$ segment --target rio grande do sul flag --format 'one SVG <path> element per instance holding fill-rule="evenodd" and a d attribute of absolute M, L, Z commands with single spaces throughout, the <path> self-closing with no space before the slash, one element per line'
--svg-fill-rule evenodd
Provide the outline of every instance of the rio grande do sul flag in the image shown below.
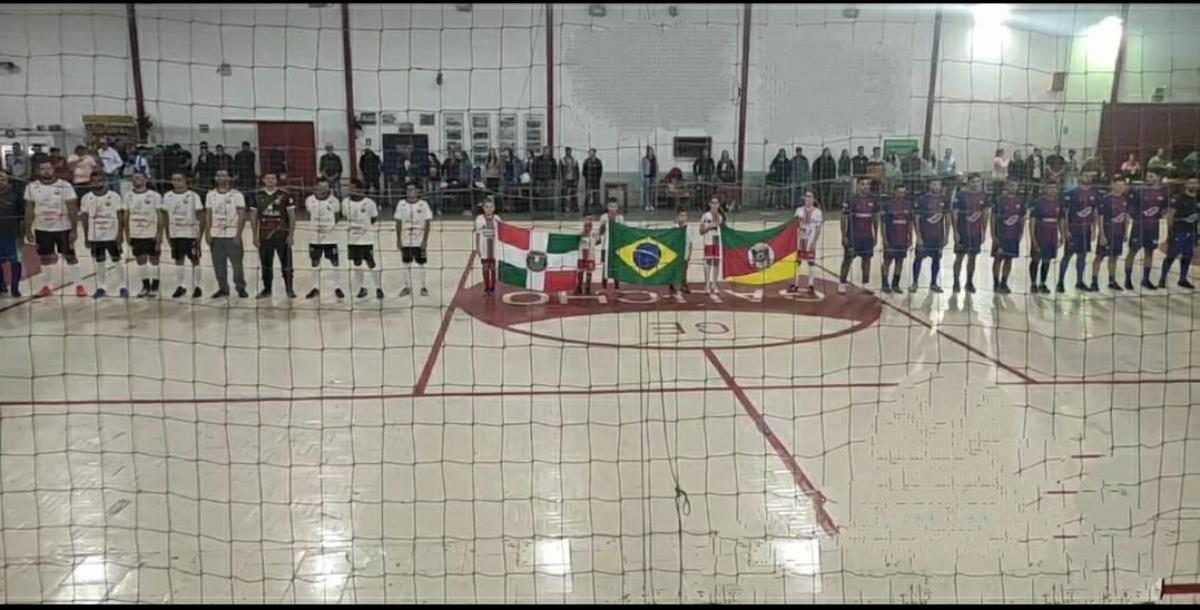
<path fill-rule="evenodd" d="M 576 283 L 580 239 L 578 235 L 548 233 L 544 231 L 527 229 L 499 222 L 496 238 L 497 278 L 501 282 L 530 290 L 543 291 L 574 290 Z"/>
<path fill-rule="evenodd" d="M 794 275 L 798 245 L 798 221 L 793 219 L 787 223 L 760 231 L 747 231 L 734 229 L 725 225 L 720 227 L 722 277 L 731 282 L 739 284 L 761 285 L 772 284 L 793 279 Z"/>

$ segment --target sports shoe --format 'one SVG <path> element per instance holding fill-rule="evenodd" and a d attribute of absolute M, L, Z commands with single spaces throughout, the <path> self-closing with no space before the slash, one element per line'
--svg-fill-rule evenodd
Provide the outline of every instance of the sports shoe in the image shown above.
<path fill-rule="evenodd" d="M 76 285 L 75 292 L 77 297 L 83 298 L 88 296 L 87 290 L 81 285 Z"/>
<path fill-rule="evenodd" d="M 149 286 L 143 285 L 142 289 L 138 293 L 135 298 L 146 298 L 150 296 L 151 291 Z"/>
<path fill-rule="evenodd" d="M 845 283 L 840 283 L 838 287 L 838 293 L 843 295 L 847 293 L 848 289 L 848 285 Z"/>
<path fill-rule="evenodd" d="M 249 297 L 249 295 L 245 288 L 237 288 L 236 290 L 238 297 L 244 299 Z"/>
<path fill-rule="evenodd" d="M 11 296 L 14 298 L 18 298 L 22 296 L 18 286 L 14 285 L 11 289 Z"/>
<path fill-rule="evenodd" d="M 686 294 L 690 294 L 691 291 L 689 286 L 686 284 L 682 284 L 679 289 L 682 293 Z M 590 285 L 588 289 L 588 294 L 592 294 L 591 293 Z"/>
<path fill-rule="evenodd" d="M 272 291 L 268 289 L 264 289 L 255 297 L 258 299 L 267 299 L 272 297 Z"/>
<path fill-rule="evenodd" d="M 296 294 L 293 289 L 289 288 L 286 292 L 288 298 L 291 299 L 295 299 L 297 295 Z"/>
<path fill-rule="evenodd" d="M 375 290 L 375 295 L 376 299 L 382 301 L 385 297 L 384 291 L 381 289 L 376 288 L 378 289 Z"/>
<path fill-rule="evenodd" d="M 908 292 L 913 293 L 915 293 L 918 289 L 918 285 L 914 283 L 908 288 Z"/>
<path fill-rule="evenodd" d="M 1177 286 L 1190 290 L 1195 288 L 1193 284 L 1186 279 L 1182 279 L 1178 281 Z"/>
<path fill-rule="evenodd" d="M 1165 277 L 1161 279 L 1157 286 L 1160 289 L 1166 289 L 1167 287 L 1166 279 Z"/>
<path fill-rule="evenodd" d="M 1150 290 L 1150 291 L 1157 290 L 1158 287 L 1149 280 L 1147 279 L 1143 279 L 1140 285 L 1143 289 Z"/>
<path fill-rule="evenodd" d="M 930 288 L 931 292 L 937 293 L 941 293 L 945 291 L 938 284 L 934 283 L 935 284 L 931 284 Z"/>
<path fill-rule="evenodd" d="M 1130 291 L 1134 290 L 1134 286 L 1131 280 L 1126 280 L 1124 287 L 1126 290 L 1130 290 Z"/>
<path fill-rule="evenodd" d="M 881 292 L 884 293 L 889 293 L 889 295 L 892 291 L 890 286 L 887 282 L 883 282 L 881 286 Z"/>
<path fill-rule="evenodd" d="M 1083 292 L 1090 292 L 1089 287 L 1085 284 L 1081 282 L 1076 282 L 1074 287 L 1076 291 Z"/>
<path fill-rule="evenodd" d="M 306 294 L 305 298 L 310 300 L 319 296 L 320 292 L 318 288 L 313 288 Z"/>
<path fill-rule="evenodd" d="M 1064 293 L 1065 291 L 1065 287 L 1062 283 L 1058 283 L 1056 287 L 1056 291 L 1059 293 Z"/>
<path fill-rule="evenodd" d="M 187 290 L 184 287 L 180 286 L 173 292 L 172 297 L 174 299 L 179 299 L 187 294 Z"/>
<path fill-rule="evenodd" d="M 809 295 L 815 295 L 816 293 L 815 287 L 813 284 L 809 284 L 807 288 L 807 291 Z"/>
<path fill-rule="evenodd" d="M 420 291 L 420 295 L 424 297 L 428 296 L 429 294 L 427 288 L 423 287 L 422 287 Z"/>
<path fill-rule="evenodd" d="M 965 287 L 967 293 L 975 293 L 976 289 L 972 282 L 968 282 Z"/>
<path fill-rule="evenodd" d="M 336 288 L 335 289 L 335 294 L 336 298 L 341 299 L 345 298 L 345 293 L 342 288 L 338 287 Z"/>
<path fill-rule="evenodd" d="M 1088 289 L 1091 292 L 1099 292 L 1100 289 L 1099 286 L 1098 280 L 1093 280 L 1093 281 Z"/>
<path fill-rule="evenodd" d="M 1108 284 L 1108 289 L 1112 291 L 1119 292 L 1123 290 L 1119 283 L 1114 280 L 1110 280 Z"/>
<path fill-rule="evenodd" d="M 99 288 L 92 294 L 92 298 L 96 299 L 100 299 L 106 297 L 108 292 L 103 288 Z"/>
<path fill-rule="evenodd" d="M 35 296 L 38 298 L 43 298 L 51 296 L 53 293 L 52 289 L 48 286 L 43 286 L 43 288 L 37 292 Z"/>
<path fill-rule="evenodd" d="M 192 294 L 193 299 L 197 298 L 201 298 L 203 295 L 202 289 L 198 287 L 194 287 Z"/>
<path fill-rule="evenodd" d="M 364 287 L 360 287 L 359 291 L 355 294 L 357 299 L 364 299 L 369 295 L 368 290 Z"/>
<path fill-rule="evenodd" d="M 952 290 L 954 293 L 958 293 L 961 291 L 961 287 L 959 283 L 956 281 L 953 285 Z"/>
<path fill-rule="evenodd" d="M 795 293 L 799 291 L 799 289 L 797 285 L 793 283 L 788 286 L 787 291 L 789 293 Z"/>
<path fill-rule="evenodd" d="M 402 288 L 399 294 L 400 297 L 410 296 L 411 292 L 410 288 L 406 286 Z"/>
<path fill-rule="evenodd" d="M 227 297 L 229 296 L 229 292 L 226 290 L 220 290 L 213 293 L 209 298 L 215 299 Z"/>
<path fill-rule="evenodd" d="M 1000 294 L 1010 294 L 1011 290 L 1006 284 L 1002 282 L 997 289 Z"/>
<path fill-rule="evenodd" d="M 127 299 L 129 296 L 129 292 L 127 288 L 125 287 L 121 287 L 118 293 L 120 298 Z"/>

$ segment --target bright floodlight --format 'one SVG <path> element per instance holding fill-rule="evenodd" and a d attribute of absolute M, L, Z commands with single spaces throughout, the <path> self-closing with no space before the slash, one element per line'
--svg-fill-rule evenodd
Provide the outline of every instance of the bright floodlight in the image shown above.
<path fill-rule="evenodd" d="M 1004 25 L 1005 21 L 1012 15 L 1009 5 L 999 4 L 978 4 L 973 7 L 973 11 L 975 24 L 971 32 L 971 44 L 973 51 L 973 57 L 977 59 L 998 59 L 1008 36 L 1008 32 Z"/>
<path fill-rule="evenodd" d="M 1011 10 L 1009 6 L 1004 4 L 977 4 L 973 8 L 975 22 L 977 27 L 979 26 L 1000 27 L 1011 15 Z"/>
<path fill-rule="evenodd" d="M 1120 18 L 1115 16 L 1110 16 L 1105 18 L 1097 24 L 1088 28 L 1086 35 L 1086 45 L 1089 65 L 1098 67 L 1109 68 L 1114 66 L 1118 52 L 1122 33 L 1122 22 Z"/>

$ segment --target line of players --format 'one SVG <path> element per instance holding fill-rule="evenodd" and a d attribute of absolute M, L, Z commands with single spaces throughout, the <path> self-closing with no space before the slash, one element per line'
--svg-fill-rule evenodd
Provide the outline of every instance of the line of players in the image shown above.
<path fill-rule="evenodd" d="M 27 242 L 36 245 L 45 282 L 37 297 L 52 295 L 49 268 L 60 255 L 78 297 L 86 297 L 75 249 L 77 230 L 81 226 L 85 244 L 94 258 L 96 282 L 93 298 L 107 296 L 108 260 L 114 263 L 120 297 L 129 297 L 122 249 L 127 243 L 137 264 L 142 287 L 137 297 L 157 297 L 160 283 L 159 261 L 165 240 L 175 265 L 176 288 L 172 298 L 202 297 L 200 267 L 203 243 L 210 249 L 218 288 L 212 299 L 231 295 L 227 274 L 232 266 L 234 288 L 240 298 L 248 298 L 243 267 L 243 237 L 247 223 L 251 224 L 254 243 L 259 252 L 264 283 L 258 299 L 272 297 L 274 258 L 279 258 L 287 296 L 294 299 L 292 253 L 296 227 L 296 210 L 290 193 L 278 187 L 276 174 L 265 173 L 253 206 L 248 209 L 245 195 L 232 187 L 229 173 L 220 169 L 215 176 L 216 187 L 207 193 L 203 203 L 181 172 L 171 175 L 172 190 L 161 195 L 148 187 L 147 177 L 140 172 L 132 176 L 132 190 L 123 196 L 109 189 L 101 173 L 92 173 L 89 191 L 77 200 L 73 186 L 54 177 L 52 164 L 44 161 L 37 166 L 37 179 L 25 186 L 23 233 Z M 320 296 L 323 259 L 329 262 L 336 298 L 344 298 L 336 233 L 342 219 L 348 232 L 348 253 L 354 268 L 354 285 L 359 299 L 368 297 L 363 266 L 370 270 L 377 299 L 383 299 L 382 276 L 373 253 L 379 212 L 375 201 L 365 197 L 361 181 L 351 181 L 348 197 L 339 201 L 322 177 L 304 203 L 312 230 L 309 252 L 313 273 L 313 286 L 306 296 L 310 300 Z M 410 295 L 414 277 L 422 296 L 428 296 L 424 270 L 432 213 L 416 184 L 411 184 L 395 215 L 397 242 L 406 271 L 400 297 Z M 13 280 L 15 297 L 19 278 Z M 190 275 L 184 262 L 190 262 Z"/>
<path fill-rule="evenodd" d="M 929 180 L 929 191 L 913 199 L 901 185 L 886 200 L 869 192 L 869 180 L 858 179 L 854 191 L 843 204 L 840 225 L 844 255 L 840 272 L 839 293 L 845 294 L 854 258 L 860 258 L 863 284 L 870 284 L 870 264 L 878 236 L 882 236 L 882 293 L 900 293 L 902 266 L 909 250 L 914 251 L 910 292 L 917 291 L 923 259 L 931 259 L 931 291 L 943 292 L 938 282 L 942 252 L 953 235 L 954 259 L 953 292 L 961 291 L 962 265 L 966 262 L 965 291 L 975 293 L 976 256 L 981 253 L 985 235 L 991 237 L 993 264 L 993 292 L 1008 294 L 1012 260 L 1018 257 L 1026 225 L 1030 235 L 1030 292 L 1046 294 L 1051 261 L 1060 257 L 1056 291 L 1064 293 L 1071 257 L 1075 258 L 1075 289 L 1088 292 L 1099 291 L 1100 266 L 1107 261 L 1108 289 L 1123 290 L 1117 279 L 1117 261 L 1124 254 L 1124 289 L 1133 290 L 1134 259 L 1142 252 L 1142 289 L 1166 288 L 1168 275 L 1176 259 L 1181 263 L 1177 286 L 1193 289 L 1188 277 L 1200 216 L 1200 180 L 1193 176 L 1185 181 L 1183 192 L 1173 198 L 1155 170 L 1149 170 L 1144 186 L 1132 191 L 1125 179 L 1115 179 L 1106 190 L 1095 183 L 1096 172 L 1085 172 L 1078 187 L 1061 194 L 1056 182 L 1043 183 L 1036 194 L 1021 193 L 1015 180 L 1006 181 L 1001 193 L 985 194 L 980 174 L 969 174 L 966 187 L 952 200 L 943 193 L 940 179 Z M 1159 245 L 1160 221 L 1165 215 L 1167 227 L 1167 251 L 1156 286 L 1151 279 L 1154 251 Z M 1085 281 L 1086 258 L 1094 250 L 1095 255 L 1090 284 Z"/>

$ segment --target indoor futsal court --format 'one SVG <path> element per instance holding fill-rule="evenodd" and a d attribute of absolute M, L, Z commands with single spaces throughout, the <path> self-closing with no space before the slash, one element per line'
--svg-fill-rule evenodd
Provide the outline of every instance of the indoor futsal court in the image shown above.
<path fill-rule="evenodd" d="M 1186 283 L 1195 246 L 1200 106 L 1200 10 L 1190 5 L 346 4 L 264 5 L 8 5 L 0 7 L 0 141 L 11 191 L 0 182 L 0 267 L 22 295 L 0 294 L 0 600 L 6 603 L 1195 603 L 1200 592 L 1200 302 Z M 1094 193 L 1096 220 L 1079 252 L 1074 215 Z M 945 201 L 944 245 L 926 232 L 931 200 Z M 973 239 L 975 196 L 991 222 Z M 885 276 L 880 267 L 887 251 L 907 253 Z M 1113 267 L 1094 258 L 1124 239 Z M 529 164 L 490 157 L 511 147 Z M 1146 212 L 1161 191 L 1162 216 Z"/>

